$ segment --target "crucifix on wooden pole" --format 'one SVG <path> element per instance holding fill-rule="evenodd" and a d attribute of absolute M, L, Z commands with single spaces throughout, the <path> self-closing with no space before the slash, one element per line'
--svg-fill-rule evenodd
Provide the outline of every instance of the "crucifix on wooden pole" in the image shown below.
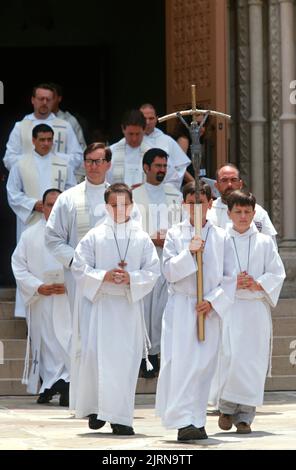
<path fill-rule="evenodd" d="M 211 115 L 230 119 L 230 115 L 215 111 L 197 109 L 196 104 L 196 89 L 195 85 L 191 85 L 192 109 L 188 110 L 180 111 L 159 118 L 159 123 L 173 118 L 178 117 L 189 131 L 191 138 L 191 149 L 192 161 L 195 177 L 195 195 L 196 199 L 194 223 L 195 227 L 195 234 L 201 238 L 202 222 L 202 206 L 200 202 L 200 178 L 201 150 L 201 146 L 200 139 L 201 131 L 209 115 Z M 203 283 L 202 260 L 202 251 L 196 253 L 197 268 L 197 274 L 196 278 L 197 282 L 197 299 L 198 303 L 203 302 Z M 205 341 L 205 319 L 204 315 L 198 315 L 198 337 L 199 341 Z M 193 120 L 189 126 L 182 116 L 191 115 Z M 203 119 L 200 123 L 196 120 L 198 115 L 203 115 Z"/>

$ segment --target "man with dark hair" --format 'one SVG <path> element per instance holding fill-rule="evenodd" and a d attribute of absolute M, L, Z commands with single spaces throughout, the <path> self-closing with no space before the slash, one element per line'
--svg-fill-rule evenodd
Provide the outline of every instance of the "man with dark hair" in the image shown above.
<path fill-rule="evenodd" d="M 27 389 L 29 393 L 35 394 L 39 391 L 40 395 L 37 401 L 38 404 L 48 403 L 56 393 L 60 393 L 60 406 L 69 406 L 70 354 L 70 344 L 72 328 L 72 323 L 68 299 L 65 287 L 62 265 L 56 261 L 48 251 L 44 242 L 44 235 L 45 225 L 52 209 L 61 192 L 58 188 L 50 188 L 43 194 L 43 216 L 40 221 L 27 229 L 23 234 L 12 256 L 12 266 L 21 297 L 26 307 L 26 316 L 28 327 L 28 333 L 26 359 L 23 380 L 28 385 Z M 31 370 L 29 375 L 30 345 L 32 358 Z M 39 376 L 42 380 L 42 384 L 39 390 Z"/>
<path fill-rule="evenodd" d="M 63 120 L 58 118 L 52 113 L 54 93 L 53 87 L 49 84 L 41 84 L 33 88 L 31 100 L 34 109 L 33 113 L 25 116 L 22 121 L 16 123 L 10 134 L 3 162 L 7 169 L 10 170 L 14 164 L 24 155 L 28 154 L 33 150 L 32 141 L 32 128 L 39 124 L 44 123 L 49 125 L 54 131 L 54 143 L 55 151 L 66 154 L 74 170 L 80 167 L 82 159 L 82 151 L 75 134 L 70 124 Z"/>
<path fill-rule="evenodd" d="M 172 183 L 164 183 L 167 171 L 168 157 L 167 153 L 163 150 L 158 148 L 151 148 L 143 155 L 143 169 L 146 176 L 146 183 L 133 190 L 133 194 L 134 200 L 138 206 L 142 214 L 142 222 L 144 229 L 150 236 L 156 248 L 159 257 L 161 261 L 164 241 L 167 229 L 171 227 L 174 223 L 178 223 L 181 218 L 181 209 L 182 195 Z M 163 275 L 161 275 L 152 291 L 144 299 L 145 318 L 146 326 L 151 343 L 151 347 L 149 351 L 149 359 L 155 370 L 147 371 L 146 364 L 143 359 L 141 366 L 142 376 L 146 378 L 151 378 L 155 377 L 155 372 L 159 371 L 158 356 L 160 350 L 161 328 L 163 312 L 167 301 L 167 282 Z"/>
<path fill-rule="evenodd" d="M 110 167 L 112 154 L 110 148 L 106 147 L 104 143 L 92 143 L 84 150 L 84 164 L 86 175 L 85 181 L 67 191 L 64 192 L 58 200 L 52 212 L 47 224 L 45 238 L 48 249 L 57 260 L 63 264 L 65 271 L 65 278 L 71 301 L 73 306 L 75 291 L 75 285 L 71 273 L 71 265 L 75 249 L 78 243 L 88 231 L 103 220 L 106 215 L 104 200 L 104 195 L 105 191 L 109 185 L 105 179 L 106 173 Z"/>
<path fill-rule="evenodd" d="M 57 154 L 52 151 L 54 133 L 52 128 L 46 124 L 39 124 L 33 128 L 32 135 L 34 150 L 27 154 L 14 165 L 9 174 L 7 185 L 7 191 L 8 203 L 17 216 L 17 242 L 22 233 L 29 225 L 33 225 L 43 217 L 43 210 L 42 195 L 48 188 L 55 187 L 62 191 L 75 185 L 76 183 L 72 168 L 66 155 L 62 154 Z M 17 289 L 16 293 L 15 316 L 21 317 L 25 316 L 25 312 L 23 303 L 20 298 Z"/>
<path fill-rule="evenodd" d="M 144 133 L 146 126 L 146 121 L 144 115 L 140 110 L 135 109 L 125 113 L 122 119 L 121 125 L 124 138 L 110 147 L 112 151 L 112 163 L 111 168 L 107 175 L 107 179 L 109 183 L 124 182 L 133 189 L 145 182 L 145 175 L 142 163 L 144 153 L 151 148 L 151 144 L 144 141 Z M 168 170 L 166 176 L 166 182 L 170 182 L 175 170 L 169 158 L 168 163 Z"/>
<path fill-rule="evenodd" d="M 30 224 L 32 224 L 41 218 L 43 213 L 41 197 L 45 190 L 51 187 L 56 187 L 62 191 L 75 185 L 76 183 L 72 168 L 66 155 L 53 152 L 54 131 L 48 124 L 39 124 L 32 129 L 32 141 L 34 150 L 25 155 L 14 165 L 9 174 L 7 186 L 8 203 L 17 216 L 17 241 L 23 230 Z"/>
<path fill-rule="evenodd" d="M 141 104 L 140 110 L 143 114 L 146 120 L 144 140 L 148 145 L 154 148 L 160 148 L 166 151 L 169 156 L 170 163 L 174 169 L 174 173 L 169 176 L 169 182 L 174 184 L 179 191 L 187 168 L 190 164 L 190 160 L 177 142 L 170 136 L 166 134 L 156 127 L 158 119 L 155 107 L 149 103 Z M 187 174 L 187 178 L 193 179 L 191 175 Z"/>

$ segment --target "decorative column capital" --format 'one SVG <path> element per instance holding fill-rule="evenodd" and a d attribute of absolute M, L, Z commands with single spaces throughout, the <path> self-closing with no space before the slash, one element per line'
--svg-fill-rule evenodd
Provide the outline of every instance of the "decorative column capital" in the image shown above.
<path fill-rule="evenodd" d="M 248 0 L 248 5 L 250 6 L 254 5 L 261 6 L 262 8 L 263 4 L 263 0 Z"/>

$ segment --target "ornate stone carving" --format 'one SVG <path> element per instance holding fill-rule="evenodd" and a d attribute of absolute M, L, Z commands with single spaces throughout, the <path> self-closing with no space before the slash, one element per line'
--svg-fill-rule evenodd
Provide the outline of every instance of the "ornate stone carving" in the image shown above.
<path fill-rule="evenodd" d="M 211 43 L 211 29 L 210 25 L 211 13 L 210 2 L 201 0 L 170 0 L 174 20 L 173 25 L 174 25 L 172 51 L 172 85 L 174 93 L 182 93 L 190 88 L 191 83 L 197 84 L 197 90 L 211 86 L 211 72 L 210 68 L 211 62 L 211 53 L 210 49 Z"/>
<path fill-rule="evenodd" d="M 249 68 L 249 41 L 248 18 L 248 4 L 247 0 L 240 0 L 235 3 L 237 10 L 237 45 L 238 67 L 237 73 L 238 93 L 238 111 L 239 133 L 239 164 L 242 177 L 248 187 L 250 183 L 250 160 L 249 147 L 250 135 L 248 119 L 250 115 L 249 92 L 250 94 L 249 77 L 250 73 Z"/>
<path fill-rule="evenodd" d="M 280 18 L 279 5 L 277 0 L 269 0 L 268 10 L 269 36 L 269 67 L 270 85 L 269 90 L 270 122 L 269 130 L 270 140 L 270 168 L 271 218 L 280 237 L 282 234 L 282 188 L 281 184 L 282 178 L 281 138 L 281 127 L 279 118 L 281 114 L 281 82 L 280 59 Z"/>

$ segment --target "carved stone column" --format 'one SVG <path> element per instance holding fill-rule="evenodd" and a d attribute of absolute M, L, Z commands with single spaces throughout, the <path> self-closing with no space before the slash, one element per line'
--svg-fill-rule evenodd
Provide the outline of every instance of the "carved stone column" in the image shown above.
<path fill-rule="evenodd" d="M 269 134 L 270 140 L 270 170 L 269 174 L 270 180 L 271 202 L 271 211 L 270 216 L 280 238 L 282 235 L 282 166 L 281 143 L 281 126 L 280 122 L 281 106 L 281 80 L 280 57 L 280 13 L 278 0 L 269 0 L 268 10 L 269 50 L 269 71 L 270 81 L 269 92 L 270 114 Z"/>
<path fill-rule="evenodd" d="M 295 105 L 290 102 L 290 82 L 295 79 L 295 65 L 294 20 L 294 4 L 293 0 L 279 0 L 280 8 L 281 34 L 281 53 L 282 75 L 282 114 L 280 118 L 282 122 L 283 180 L 283 238 L 286 240 L 295 240 L 296 236 L 295 190 L 296 184 L 295 176 L 296 172 L 295 159 L 296 152 L 295 139 Z"/>
<path fill-rule="evenodd" d="M 295 201 L 296 171 L 295 118 L 295 105 L 290 102 L 290 82 L 295 79 L 295 48 L 294 25 L 294 4 L 293 0 L 279 0 L 280 8 L 281 40 L 281 65 L 282 87 L 282 114 L 280 118 L 282 123 L 282 144 L 283 166 L 283 240 L 280 245 L 280 252 L 285 265 L 287 276 L 282 293 L 285 297 L 295 297 L 296 267 L 296 216 Z"/>
<path fill-rule="evenodd" d="M 249 30 L 250 52 L 250 109 L 251 113 L 249 120 L 251 128 L 251 188 L 255 195 L 258 203 L 264 206 L 264 127 L 265 119 L 263 115 L 263 34 L 262 7 L 262 0 L 248 0 L 249 10 Z"/>
<path fill-rule="evenodd" d="M 249 96 L 250 92 L 249 85 L 250 68 L 249 67 L 249 35 L 248 12 L 248 7 L 247 0 L 239 0 L 235 3 L 237 10 L 236 14 L 237 18 L 237 43 L 238 65 L 237 75 L 238 85 L 238 111 L 239 134 L 239 164 L 241 175 L 248 188 L 250 184 L 250 163 L 249 134 L 249 126 L 248 119 L 250 115 Z"/>

